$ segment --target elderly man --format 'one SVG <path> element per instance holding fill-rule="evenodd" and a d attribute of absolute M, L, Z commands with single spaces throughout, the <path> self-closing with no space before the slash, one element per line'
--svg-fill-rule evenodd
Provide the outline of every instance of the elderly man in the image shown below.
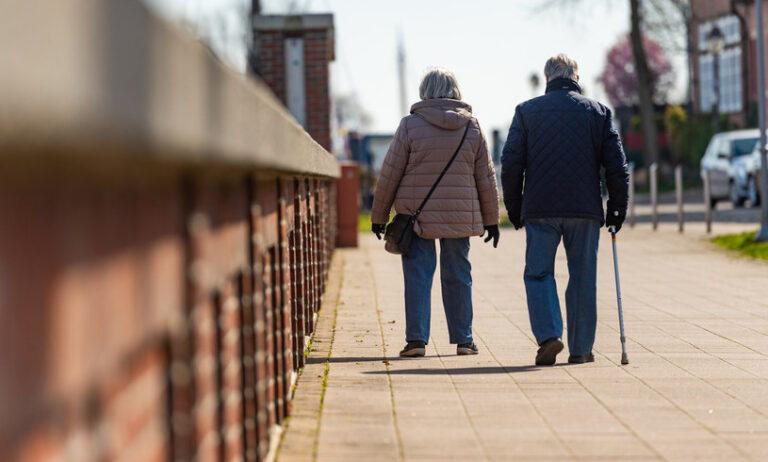
<path fill-rule="evenodd" d="M 510 220 L 516 229 L 525 226 L 527 242 L 524 277 L 531 327 L 539 346 L 535 361 L 536 365 L 552 365 L 563 348 L 562 337 L 563 324 L 554 275 L 555 254 L 562 238 L 568 263 L 569 279 L 566 294 L 569 363 L 594 362 L 592 350 L 595 336 L 597 316 L 596 297 L 596 273 L 599 230 L 603 224 L 618 231 L 625 219 L 628 196 L 628 173 L 625 157 L 618 134 L 612 124 L 611 110 L 603 105 L 582 95 L 576 61 L 563 53 L 548 59 L 544 69 L 547 82 L 545 95 L 527 101 L 517 106 L 503 151 L 501 176 L 504 200 Z M 605 179 L 608 192 L 607 213 L 604 219 L 601 191 L 601 167 L 605 168 Z"/>

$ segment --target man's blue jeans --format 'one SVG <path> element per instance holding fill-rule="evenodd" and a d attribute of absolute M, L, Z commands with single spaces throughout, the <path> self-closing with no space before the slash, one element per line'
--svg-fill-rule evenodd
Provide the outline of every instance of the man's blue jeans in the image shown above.
<path fill-rule="evenodd" d="M 471 285 L 471 267 L 468 256 L 470 246 L 468 238 L 440 239 L 440 268 L 443 304 L 448 327 L 450 343 L 456 344 L 472 342 L 472 319 L 473 315 Z M 402 256 L 405 293 L 406 341 L 422 341 L 428 344 L 430 332 L 431 298 L 431 288 L 436 265 L 436 255 L 435 240 L 414 236 L 408 256 Z"/>
<path fill-rule="evenodd" d="M 596 291 L 596 272 L 600 222 L 592 219 L 576 218 L 546 218 L 542 219 L 527 219 L 525 225 L 527 242 L 526 253 L 526 263 L 524 275 L 530 320 L 534 336 L 539 344 L 551 338 L 562 338 L 563 324 L 554 275 L 555 257 L 561 238 L 564 244 L 568 264 L 569 280 L 566 292 L 566 305 L 568 337 L 567 341 L 570 355 L 583 355 L 591 352 L 594 342 L 597 318 Z"/>

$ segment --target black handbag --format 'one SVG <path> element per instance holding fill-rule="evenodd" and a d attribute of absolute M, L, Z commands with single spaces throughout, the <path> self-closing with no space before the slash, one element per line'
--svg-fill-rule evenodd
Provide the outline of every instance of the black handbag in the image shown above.
<path fill-rule="evenodd" d="M 414 224 L 419 214 L 458 154 L 461 147 L 466 137 L 471 120 L 467 123 L 460 142 L 451 158 L 438 177 L 428 193 L 416 211 L 413 215 L 403 214 L 398 213 L 386 227 L 384 239 L 385 241 L 385 250 L 391 253 L 401 255 L 407 255 L 409 252 L 414 233 Z"/>

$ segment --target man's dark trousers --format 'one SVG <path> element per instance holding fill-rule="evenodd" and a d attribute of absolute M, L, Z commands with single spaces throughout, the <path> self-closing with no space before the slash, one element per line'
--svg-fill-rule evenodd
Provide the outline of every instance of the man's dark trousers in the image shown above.
<path fill-rule="evenodd" d="M 527 296 L 529 313 L 532 330 L 539 344 L 551 338 L 562 338 L 563 324 L 554 273 L 556 251 L 562 238 L 567 257 L 569 280 L 566 292 L 566 305 L 569 354 L 574 355 L 583 355 L 591 352 L 595 337 L 597 312 L 596 297 L 596 273 L 599 232 L 602 224 L 598 220 L 583 218 L 542 218 L 527 220 L 525 224 L 527 242 L 524 278 Z"/>

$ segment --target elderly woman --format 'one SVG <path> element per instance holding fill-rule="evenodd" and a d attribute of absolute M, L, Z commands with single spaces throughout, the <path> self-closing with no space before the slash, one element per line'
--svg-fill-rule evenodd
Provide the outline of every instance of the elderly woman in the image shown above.
<path fill-rule="evenodd" d="M 468 257 L 470 236 L 481 236 L 487 231 L 486 243 L 492 239 L 495 248 L 499 239 L 498 221 L 499 217 L 498 193 L 495 173 L 484 136 L 476 119 L 472 117 L 471 106 L 463 102 L 455 76 L 448 70 L 434 69 L 425 74 L 420 86 L 421 101 L 413 105 L 409 115 L 402 119 L 385 158 L 376 187 L 371 216 L 373 231 L 380 240 L 393 205 L 397 213 L 413 215 L 457 149 L 458 154 L 419 215 L 414 227 L 415 234 L 408 254 L 402 256 L 405 287 L 406 345 L 399 356 L 424 356 L 430 333 L 431 289 L 436 263 L 435 240 L 439 239 L 442 297 L 451 343 L 457 345 L 457 355 L 478 354 L 472 334 L 471 266 Z"/>

